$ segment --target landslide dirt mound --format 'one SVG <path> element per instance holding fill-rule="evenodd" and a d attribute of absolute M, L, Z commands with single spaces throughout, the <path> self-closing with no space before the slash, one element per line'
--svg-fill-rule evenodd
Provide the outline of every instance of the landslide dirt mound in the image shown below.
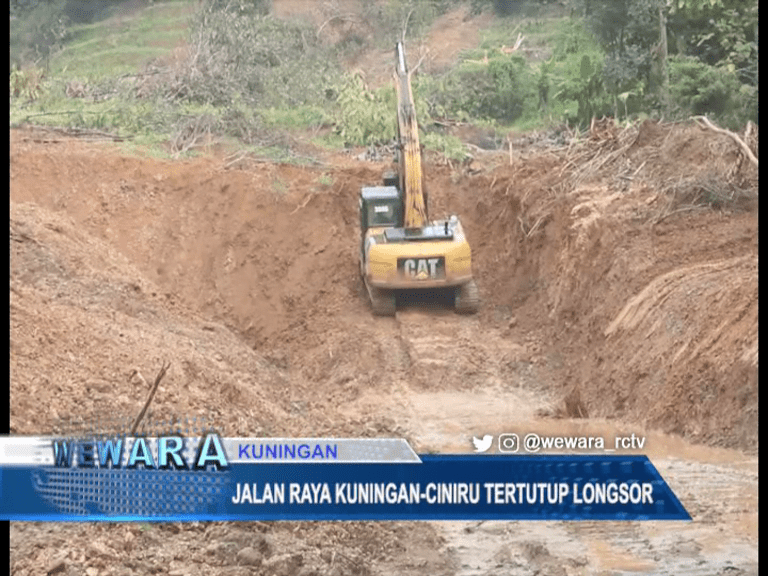
<path fill-rule="evenodd" d="M 279 390 L 284 387 L 284 377 L 221 325 L 190 314 L 169 297 L 109 245 L 83 232 L 68 217 L 47 211 L 35 205 L 12 203 L 10 226 L 11 250 L 11 354 L 14 383 L 11 399 L 11 432 L 20 434 L 53 433 L 54 427 L 76 414 L 95 423 L 107 416 L 116 420 L 134 420 L 157 370 L 166 359 L 173 362 L 167 378 L 168 386 L 152 407 L 152 413 L 218 419 L 222 404 L 240 407 L 228 417 L 231 427 L 243 433 L 255 428 L 277 429 L 295 419 L 281 405 Z M 48 410 L 37 409 L 43 403 Z"/>
<path fill-rule="evenodd" d="M 454 357 L 452 346 L 434 342 L 448 351 L 426 371 L 422 341 L 434 340 L 427 318 L 424 335 L 410 337 L 403 323 L 371 318 L 359 281 L 357 195 L 361 186 L 378 183 L 387 165 L 349 160 L 339 167 L 329 164 L 316 168 L 255 163 L 231 166 L 216 157 L 176 162 L 126 156 L 109 146 L 66 141 L 40 145 L 22 131 L 12 133 L 12 199 L 70 218 L 76 228 L 103 241 L 132 264 L 161 302 L 176 301 L 230 329 L 267 364 L 299 379 L 292 401 L 302 404 L 301 392 L 321 385 L 328 399 L 406 382 L 460 389 L 507 377 L 524 363 L 536 365 L 551 394 L 569 400 L 562 413 L 623 418 L 707 440 L 744 447 L 756 445 L 757 256 L 756 171 L 730 138 L 693 126 L 645 124 L 622 130 L 597 125 L 584 142 L 543 153 L 532 148 L 459 168 L 433 164 L 426 168 L 433 214 L 460 214 L 473 249 L 475 271 L 485 305 L 477 317 L 452 321 L 467 324 L 466 352 Z M 496 358 L 507 358 L 501 365 L 486 369 Z"/>
<path fill-rule="evenodd" d="M 435 553 L 442 545 L 441 539 L 425 526 L 412 524 L 334 523 L 233 523 L 79 524 L 45 524 L 16 522 L 11 525 L 10 544 L 12 551 L 10 573 L 16 575 L 55 574 L 86 574 L 127 576 L 163 573 L 170 576 L 215 574 L 241 576 L 264 573 L 273 576 L 353 575 L 368 576 L 396 573 L 417 576 L 427 565 L 433 574 L 451 574 L 451 560 Z"/>
<path fill-rule="evenodd" d="M 579 429 L 569 417 L 602 427 L 604 418 L 752 451 L 757 448 L 757 172 L 730 138 L 694 126 L 647 123 L 622 130 L 600 123 L 582 141 L 563 146 L 516 147 L 512 155 L 486 155 L 461 168 L 430 161 L 425 164 L 433 215 L 459 214 L 467 230 L 484 307 L 469 318 L 443 308 L 399 310 L 396 319 L 372 317 L 359 280 L 357 195 L 361 186 L 378 183 L 387 164 L 337 157 L 313 167 L 259 163 L 215 157 L 172 161 L 128 155 L 112 144 L 45 137 L 27 129 L 11 131 L 11 427 L 15 433 L 44 433 L 70 413 L 136 415 L 146 397 L 147 385 L 131 374 L 137 369 L 149 383 L 165 359 L 173 363 L 153 403 L 153 410 L 210 417 L 223 434 L 254 436 L 403 436 L 419 451 L 468 450 L 472 433 L 501 433 L 522 422 L 549 433 Z M 699 522 L 681 535 L 554 528 L 517 533 L 491 526 L 474 533 L 425 525 L 317 525 L 300 523 L 257 528 L 279 543 L 267 555 L 248 542 L 254 529 L 241 525 L 154 527 L 13 525 L 12 572 L 36 574 L 59 560 L 49 542 L 78 542 L 62 561 L 69 572 L 140 574 L 159 557 L 175 573 L 249 573 L 254 562 L 280 574 L 487 573 L 499 564 L 526 575 L 532 562 L 549 573 L 636 567 L 672 574 L 696 565 L 701 573 L 725 572 L 736 563 L 748 574 L 756 564 L 756 532 L 751 523 L 757 472 L 719 463 L 709 467 L 665 451 L 662 471 Z M 617 559 L 598 545 L 607 539 L 619 549 L 632 540 L 632 557 Z M 710 547 L 725 529 L 734 543 L 727 554 Z M 560 557 L 540 545 L 554 538 L 563 545 Z M 488 548 L 479 564 L 470 559 L 479 546 Z M 737 488 L 738 497 L 721 493 L 724 483 Z M 192 548 L 193 558 L 181 558 L 178 551 Z"/>
<path fill-rule="evenodd" d="M 165 360 L 172 363 L 144 420 L 161 421 L 172 415 L 187 420 L 203 418 L 226 436 L 395 435 L 380 413 L 341 419 L 334 414 L 332 402 L 312 402 L 318 383 L 294 378 L 284 353 L 262 351 L 260 344 L 296 329 L 284 311 L 254 298 L 255 307 L 241 313 L 257 320 L 253 333 L 245 323 L 240 334 L 222 322 L 237 317 L 236 305 L 206 316 L 200 311 L 217 309 L 202 289 L 181 295 L 177 290 L 195 275 L 208 278 L 212 290 L 231 269 L 229 261 L 206 257 L 206 248 L 224 250 L 211 242 L 209 223 L 190 231 L 180 202 L 187 192 L 186 177 L 205 179 L 197 171 L 185 176 L 177 164 L 126 158 L 113 151 L 72 142 L 36 157 L 20 138 L 16 167 L 23 167 L 14 187 L 27 202 L 11 200 L 11 432 L 22 434 L 43 434 L 76 429 L 74 415 L 91 425 L 134 421 L 157 371 Z M 56 572 L 71 574 L 146 574 L 166 565 L 169 574 L 249 574 L 257 567 L 276 575 L 418 573 L 427 563 L 439 573 L 452 562 L 431 552 L 441 546 L 440 537 L 428 526 L 357 524 L 334 525 L 309 523 L 201 525 L 47 525 L 14 523 L 11 532 L 11 573 L 20 575 Z M 269 289 L 294 273 L 288 253 L 299 249 L 307 240 L 291 234 L 299 243 L 282 247 L 283 262 L 265 262 L 245 284 L 273 297 Z M 301 307 L 323 317 L 339 307 L 332 290 L 329 302 L 318 307 L 312 279 L 294 277 L 311 296 Z M 265 189 L 251 175 L 241 176 L 246 196 L 252 189 L 256 201 L 275 204 L 272 174 L 265 177 Z M 168 270 L 134 265 L 150 248 L 168 256 Z M 281 230 L 270 240 L 270 227 L 291 214 L 277 209 L 276 219 L 258 218 L 267 232 L 257 241 L 280 246 Z M 168 235 L 153 236 L 151 215 L 173 218 Z M 311 254 L 321 254 L 330 237 L 318 231 Z M 182 191 L 180 201 L 165 206 L 165 190 Z M 200 258 L 184 255 L 190 241 L 201 250 Z M 238 235 L 224 223 L 226 242 Z M 136 178 L 150 168 L 146 182 Z M 207 215 L 194 212 L 194 217 L 206 221 Z"/>
<path fill-rule="evenodd" d="M 540 334 L 548 367 L 561 369 L 558 379 L 567 400 L 561 410 L 569 416 L 620 417 L 718 444 L 755 448 L 757 440 L 757 218 L 757 171 L 732 139 L 693 126 L 647 123 L 621 130 L 608 125 L 594 126 L 587 141 L 547 153 L 521 153 L 489 173 L 468 178 L 456 209 L 467 218 L 482 292 L 498 321 L 506 313 L 514 316 L 515 330 Z M 445 189 L 458 180 L 438 182 Z"/>

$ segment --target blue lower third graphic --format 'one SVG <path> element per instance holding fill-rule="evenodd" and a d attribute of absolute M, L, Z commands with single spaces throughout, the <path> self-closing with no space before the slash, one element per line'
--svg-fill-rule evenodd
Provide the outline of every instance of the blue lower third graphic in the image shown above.
<path fill-rule="evenodd" d="M 82 521 L 347 520 L 691 520 L 689 515 L 646 456 L 612 456 L 422 455 L 410 462 L 316 463 L 273 462 L 265 465 L 236 461 L 225 469 L 155 469 L 67 468 L 33 465 L 2 466 L 0 470 L 1 520 Z"/>

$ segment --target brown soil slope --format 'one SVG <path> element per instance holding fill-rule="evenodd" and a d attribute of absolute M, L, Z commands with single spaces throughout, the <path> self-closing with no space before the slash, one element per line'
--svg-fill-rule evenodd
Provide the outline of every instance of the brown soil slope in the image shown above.
<path fill-rule="evenodd" d="M 757 173 L 730 139 L 693 126 L 645 124 L 623 130 L 597 125 L 588 139 L 563 148 L 516 147 L 513 155 L 478 157 L 470 168 L 427 162 L 432 215 L 459 213 L 468 232 L 484 307 L 478 315 L 464 318 L 444 309 L 401 310 L 395 319 L 372 317 L 359 281 L 357 195 L 361 185 L 377 183 L 386 165 L 338 157 L 317 168 L 228 161 L 213 157 L 174 161 L 128 156 L 112 144 L 48 137 L 27 129 L 11 131 L 11 430 L 18 433 L 47 433 L 75 412 L 92 419 L 135 417 L 143 403 L 148 383 L 165 360 L 173 362 L 152 406 L 156 415 L 205 416 L 225 435 L 404 436 L 420 451 L 459 445 L 480 425 L 495 433 L 517 422 L 518 411 L 545 407 L 540 417 L 613 418 L 751 452 L 757 448 Z M 162 564 L 169 574 L 248 574 L 256 563 L 272 574 L 468 574 L 457 558 L 462 547 L 447 546 L 432 524 L 313 524 L 169 526 L 13 525 L 11 572 L 35 574 L 58 561 L 56 542 L 78 543 L 63 561 L 70 574 L 140 574 Z M 752 520 L 731 506 L 723 513 L 711 502 L 736 502 L 713 493 L 711 501 L 682 480 L 683 498 L 696 518 L 721 530 L 727 518 L 746 526 L 746 542 L 755 541 Z M 677 574 L 675 541 L 669 540 L 658 561 Z M 669 473 L 707 478 L 704 468 L 687 464 Z M 577 557 L 557 558 L 558 568 L 584 565 Z M 477 413 L 465 421 L 468 398 L 477 398 Z M 488 419 L 505 397 L 511 410 Z M 712 574 L 723 555 L 703 566 Z M 747 478 L 745 494 L 756 484 L 756 476 Z"/>
<path fill-rule="evenodd" d="M 533 361 L 557 373 L 552 385 L 575 398 L 582 413 L 627 419 L 731 445 L 754 446 L 756 440 L 757 286 L 757 218 L 747 193 L 756 190 L 756 170 L 739 160 L 735 144 L 727 138 L 692 127 L 645 125 L 555 152 L 520 152 L 511 163 L 505 157 L 477 172 L 434 165 L 428 175 L 434 213 L 460 213 L 474 251 L 476 275 L 485 304 L 479 318 L 481 326 L 504 328 L 515 315 L 514 331 L 535 341 Z M 153 309 L 155 314 L 173 314 L 174 302 L 226 326 L 256 353 L 252 359 L 283 371 L 268 378 L 301 376 L 293 385 L 336 391 L 338 382 L 369 383 L 395 377 L 377 337 L 384 325 L 370 316 L 358 279 L 356 194 L 362 185 L 377 182 L 384 165 L 347 161 L 346 166 L 313 168 L 258 164 L 233 168 L 214 158 L 172 162 L 124 156 L 110 146 L 67 141 L 39 144 L 25 132 L 13 132 L 11 170 L 12 227 L 34 230 L 35 243 L 13 242 L 12 284 L 20 294 L 41 282 L 30 269 L 42 256 L 31 249 L 55 251 L 59 236 L 50 229 L 62 226 L 85 256 L 67 255 L 70 264 L 58 266 L 62 287 L 76 273 L 97 276 L 100 270 L 115 269 L 123 300 Z M 13 426 L 20 427 L 25 393 L 15 388 L 12 403 Z M 71 287 L 46 294 L 52 307 L 64 305 Z M 12 297 L 14 323 L 34 307 Z M 12 345 L 24 355 L 20 332 L 15 332 Z M 145 353 L 139 351 L 122 369 L 130 370 Z M 485 346 L 482 329 L 472 336 Z M 153 344 L 155 358 L 162 356 L 160 344 Z M 98 301 L 80 309 L 98 311 Z M 114 339 L 117 350 L 128 347 Z"/>

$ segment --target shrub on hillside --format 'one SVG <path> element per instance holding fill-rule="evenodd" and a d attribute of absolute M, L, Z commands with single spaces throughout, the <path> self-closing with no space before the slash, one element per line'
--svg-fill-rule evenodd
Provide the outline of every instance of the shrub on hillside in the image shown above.
<path fill-rule="evenodd" d="M 63 12 L 64 0 L 58 0 L 54 2 L 38 3 L 29 3 L 28 7 L 14 9 L 14 4 L 11 5 L 9 30 L 10 36 L 10 64 L 18 67 L 40 62 L 58 49 L 68 36 L 68 31 L 69 20 Z"/>
<path fill-rule="evenodd" d="M 614 108 L 612 99 L 605 88 L 602 72 L 603 63 L 592 58 L 587 54 L 582 54 L 578 67 L 568 71 L 567 75 L 560 79 L 555 99 L 566 101 L 575 101 L 577 105 L 577 111 L 569 110 L 566 114 L 565 121 L 583 126 L 588 126 L 592 118 L 612 114 Z"/>
<path fill-rule="evenodd" d="M 436 117 L 445 117 L 466 121 L 473 119 L 511 123 L 523 116 L 526 110 L 538 107 L 538 82 L 522 57 L 516 56 L 500 56 L 489 60 L 487 64 L 466 61 L 456 68 L 438 78 L 420 78 L 417 90 L 428 104 L 429 114 Z"/>
<path fill-rule="evenodd" d="M 670 97 L 678 115 L 709 115 L 736 129 L 748 120 L 757 120 L 752 104 L 754 100 L 752 93 L 756 88 L 741 84 L 735 73 L 724 67 L 712 66 L 690 57 L 670 57 L 669 62 L 670 83 L 669 87 Z"/>
<path fill-rule="evenodd" d="M 238 3 L 223 3 L 218 0 L 208 0 L 194 22 L 189 59 L 165 90 L 167 97 L 216 106 L 226 106 L 239 97 L 247 105 L 261 108 L 291 106 L 322 102 L 335 77 L 336 67 L 318 41 L 314 29 L 298 21 L 286 22 L 273 17 L 260 10 L 236 10 Z"/>
<path fill-rule="evenodd" d="M 337 100 L 339 115 L 337 130 L 347 144 L 352 145 L 361 145 L 382 144 L 393 140 L 396 135 L 396 101 L 394 87 L 383 87 L 373 91 L 369 91 L 362 80 L 358 75 L 348 75 L 339 86 Z"/>

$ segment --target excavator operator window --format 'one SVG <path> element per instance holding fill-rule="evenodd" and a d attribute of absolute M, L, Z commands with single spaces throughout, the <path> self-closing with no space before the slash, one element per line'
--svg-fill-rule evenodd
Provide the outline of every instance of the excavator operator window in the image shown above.
<path fill-rule="evenodd" d="M 385 203 L 379 204 L 373 203 L 369 205 L 369 214 L 368 219 L 370 226 L 391 226 L 396 225 L 396 217 L 394 207 L 392 204 Z"/>

